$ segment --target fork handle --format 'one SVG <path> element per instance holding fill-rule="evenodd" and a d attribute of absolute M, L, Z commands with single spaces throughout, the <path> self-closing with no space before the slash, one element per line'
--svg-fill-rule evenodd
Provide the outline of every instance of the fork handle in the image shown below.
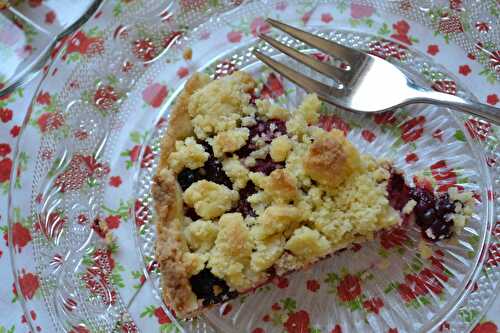
<path fill-rule="evenodd" d="M 500 109 L 481 103 L 471 101 L 457 96 L 439 92 L 425 90 L 427 91 L 419 91 L 419 100 L 423 102 L 448 107 L 453 109 L 457 109 L 463 112 L 486 119 L 496 125 L 500 125 Z"/>

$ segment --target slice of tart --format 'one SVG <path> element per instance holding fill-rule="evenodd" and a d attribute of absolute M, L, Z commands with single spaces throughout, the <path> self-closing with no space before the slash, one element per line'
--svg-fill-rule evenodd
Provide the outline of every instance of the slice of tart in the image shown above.
<path fill-rule="evenodd" d="M 173 107 L 167 132 L 162 143 L 160 162 L 154 181 L 153 194 L 155 202 L 157 235 L 156 254 L 161 274 L 164 301 L 181 317 L 190 317 L 211 305 L 220 303 L 260 286 L 275 276 L 302 269 L 352 243 L 372 239 L 378 231 L 400 225 L 404 216 L 412 216 L 421 227 L 426 238 L 433 240 L 450 237 L 457 224 L 463 225 L 465 216 L 470 213 L 471 196 L 451 190 L 450 194 L 436 196 L 432 190 L 424 187 L 410 188 L 392 166 L 391 162 L 360 154 L 354 145 L 348 141 L 343 132 L 328 125 L 328 116 L 320 113 L 321 103 L 315 95 L 307 95 L 297 110 L 290 112 L 270 102 L 255 97 L 257 84 L 248 73 L 236 72 L 212 82 L 207 75 L 196 74 L 190 79 Z"/>

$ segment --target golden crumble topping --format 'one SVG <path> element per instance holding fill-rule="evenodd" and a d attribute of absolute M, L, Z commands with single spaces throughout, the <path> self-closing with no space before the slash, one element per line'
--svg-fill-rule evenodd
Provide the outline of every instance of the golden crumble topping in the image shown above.
<path fill-rule="evenodd" d="M 184 201 L 189 207 L 193 207 L 198 215 L 205 219 L 210 219 L 218 217 L 230 209 L 232 206 L 239 198 L 238 192 L 227 188 L 226 186 L 205 180 L 201 180 L 195 183 L 194 183 L 184 192 L 183 197 Z"/>
<path fill-rule="evenodd" d="M 207 160 L 209 155 L 204 149 L 202 145 L 196 143 L 195 138 L 189 137 L 184 140 L 176 141 L 175 146 L 175 151 L 170 154 L 168 161 L 170 169 L 177 173 L 186 167 L 190 169 L 196 169 L 202 167 Z"/>
<path fill-rule="evenodd" d="M 249 136 L 249 132 L 248 128 L 236 128 L 238 129 L 227 130 L 229 131 L 220 132 L 214 137 L 212 145 L 215 157 L 220 157 L 224 155 L 224 153 L 232 152 L 236 151 L 245 145 L 247 140 Z"/>
<path fill-rule="evenodd" d="M 292 141 L 286 135 L 282 135 L 282 136 L 276 138 L 271 142 L 270 149 L 270 155 L 273 161 L 277 162 L 281 162 L 285 161 L 289 153 L 292 148 Z"/>
<path fill-rule="evenodd" d="M 153 191 L 158 217 L 157 256 L 163 276 L 164 298 L 182 316 L 192 315 L 200 307 L 225 301 L 234 296 L 234 291 L 243 292 L 264 282 L 275 274 L 281 275 L 304 267 L 354 242 L 373 238 L 376 232 L 399 225 L 403 215 L 413 214 L 418 200 L 409 196 L 396 210 L 391 202 L 389 189 L 395 173 L 391 162 L 361 154 L 339 129 L 322 129 L 321 119 L 326 115 L 316 94 L 307 95 L 297 109 L 290 111 L 266 99 L 255 99 L 256 83 L 250 75 L 242 72 L 237 72 L 211 82 L 206 75 L 196 74 L 189 80 L 174 107 L 169 128 L 162 144 L 162 153 Z M 458 233 L 474 209 L 471 194 L 452 187 L 447 191 L 453 210 L 450 214 Z"/>

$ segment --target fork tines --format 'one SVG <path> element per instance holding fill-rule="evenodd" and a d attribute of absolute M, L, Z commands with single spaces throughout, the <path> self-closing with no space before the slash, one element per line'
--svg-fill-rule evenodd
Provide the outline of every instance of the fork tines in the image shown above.
<path fill-rule="evenodd" d="M 331 101 L 332 96 L 339 97 L 346 94 L 343 88 L 352 78 L 352 73 L 349 69 L 362 61 L 365 56 L 363 53 L 306 32 L 275 20 L 268 18 L 266 21 L 272 26 L 303 42 L 307 45 L 311 46 L 325 53 L 341 59 L 345 62 L 349 63 L 349 67 L 344 70 L 326 63 L 319 61 L 311 56 L 303 53 L 280 42 L 266 35 L 260 34 L 259 37 L 278 50 L 295 60 L 340 83 L 339 87 L 330 86 L 310 78 L 287 66 L 286 66 L 256 50 L 253 51 L 255 56 L 274 70 L 304 89 L 308 92 L 315 92 L 322 100 Z"/>

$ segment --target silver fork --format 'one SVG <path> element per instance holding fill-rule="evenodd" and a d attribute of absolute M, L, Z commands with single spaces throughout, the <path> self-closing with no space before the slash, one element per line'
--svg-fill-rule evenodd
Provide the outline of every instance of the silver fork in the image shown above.
<path fill-rule="evenodd" d="M 256 50 L 252 51 L 255 56 L 274 70 L 310 93 L 315 93 L 324 101 L 352 111 L 371 113 L 386 111 L 394 108 L 416 103 L 424 103 L 440 105 L 459 110 L 488 120 L 498 125 L 500 124 L 500 109 L 452 95 L 431 90 L 418 85 L 394 65 L 383 59 L 339 44 L 319 37 L 272 19 L 266 19 L 270 25 L 307 44 L 325 53 L 341 59 L 349 65 L 346 69 L 341 69 L 326 63 L 317 60 L 266 35 L 260 34 L 260 38 L 290 57 L 322 74 L 339 82 L 338 86 L 328 85 L 310 78 Z"/>

